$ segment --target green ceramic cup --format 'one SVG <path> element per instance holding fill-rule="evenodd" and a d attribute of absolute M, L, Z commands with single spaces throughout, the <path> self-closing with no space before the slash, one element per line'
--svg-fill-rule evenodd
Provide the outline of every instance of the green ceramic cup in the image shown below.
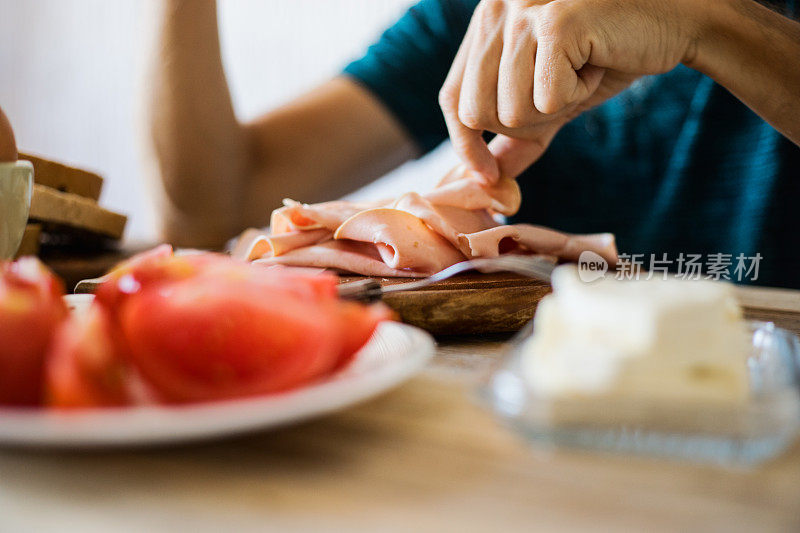
<path fill-rule="evenodd" d="M 15 162 L 0 162 L 0 260 L 13 258 L 18 249 L 24 233 L 29 214 L 32 195 L 34 170 L 32 164 L 27 161 L 17 161 Z"/>

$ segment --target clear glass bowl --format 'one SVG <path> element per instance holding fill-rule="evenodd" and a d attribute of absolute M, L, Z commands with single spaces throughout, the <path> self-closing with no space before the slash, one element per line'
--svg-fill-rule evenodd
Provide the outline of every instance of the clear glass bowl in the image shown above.
<path fill-rule="evenodd" d="M 539 444 L 671 457 L 728 465 L 753 465 L 778 455 L 794 441 L 800 425 L 800 391 L 797 386 L 800 373 L 800 342 L 796 336 L 769 323 L 751 322 L 752 348 L 748 360 L 751 395 L 747 402 L 739 404 L 709 404 L 603 398 L 546 397 L 531 389 L 523 376 L 521 365 L 523 342 L 532 334 L 533 326 L 530 322 L 515 338 L 508 353 L 479 389 L 479 395 L 500 417 L 526 438 Z"/>

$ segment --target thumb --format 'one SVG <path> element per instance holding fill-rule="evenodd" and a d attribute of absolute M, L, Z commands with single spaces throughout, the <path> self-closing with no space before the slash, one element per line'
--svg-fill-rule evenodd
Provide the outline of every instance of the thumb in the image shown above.
<path fill-rule="evenodd" d="M 538 45 L 535 63 L 534 86 L 534 104 L 537 110 L 546 114 L 553 114 L 572 104 L 581 102 L 589 98 L 596 91 L 606 70 L 595 66 L 586 64 L 584 59 L 577 65 L 572 62 L 563 48 L 550 41 L 542 41 Z"/>
<path fill-rule="evenodd" d="M 456 153 L 465 164 L 474 171 L 484 176 L 491 182 L 495 181 L 501 176 L 496 162 L 482 136 L 481 132 L 470 129 L 460 123 L 449 125 L 450 136 L 452 145 Z"/>
<path fill-rule="evenodd" d="M 520 175 L 539 159 L 546 150 L 558 130 L 554 128 L 552 132 L 536 140 L 526 140 L 513 138 L 498 134 L 489 144 L 489 148 L 496 160 L 500 171 L 500 176 L 513 179 Z"/>

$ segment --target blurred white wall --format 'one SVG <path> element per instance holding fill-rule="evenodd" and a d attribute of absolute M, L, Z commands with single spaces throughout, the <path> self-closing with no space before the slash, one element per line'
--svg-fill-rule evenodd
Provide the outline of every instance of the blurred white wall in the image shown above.
<path fill-rule="evenodd" d="M 130 215 L 127 237 L 134 240 L 154 238 L 154 214 L 148 198 L 142 146 L 141 89 L 146 80 L 143 74 L 152 35 L 151 6 L 143 0 L 0 0 L 0 102 L 14 125 L 20 148 L 100 171 L 107 179 L 101 203 Z M 355 57 L 414 1 L 408 0 L 224 0 L 220 2 L 221 29 L 226 67 L 237 111 L 242 118 L 251 117 L 336 74 L 348 60 Z M 446 147 L 421 161 L 407 165 L 359 194 L 380 195 L 406 190 L 428 188 L 456 159 Z"/>

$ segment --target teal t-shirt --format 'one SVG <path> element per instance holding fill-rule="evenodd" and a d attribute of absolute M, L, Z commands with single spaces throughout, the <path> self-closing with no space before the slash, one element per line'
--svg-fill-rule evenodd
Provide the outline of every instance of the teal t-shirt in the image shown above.
<path fill-rule="evenodd" d="M 523 192 L 523 206 L 514 220 L 545 225 L 570 233 L 611 232 L 615 233 L 621 254 L 646 268 L 656 265 L 691 274 L 687 261 L 702 267 L 704 275 L 741 282 L 800 288 L 800 148 L 788 140 L 712 79 L 681 65 L 667 74 L 643 78 L 624 92 L 564 126 L 544 156 L 518 179 Z M 425 153 L 448 138 L 437 97 L 478 0 L 424 0 L 415 5 L 369 49 L 364 57 L 347 66 L 344 72 L 371 90 L 401 122 Z M 793 2 L 785 3 L 787 15 L 795 13 Z"/>

